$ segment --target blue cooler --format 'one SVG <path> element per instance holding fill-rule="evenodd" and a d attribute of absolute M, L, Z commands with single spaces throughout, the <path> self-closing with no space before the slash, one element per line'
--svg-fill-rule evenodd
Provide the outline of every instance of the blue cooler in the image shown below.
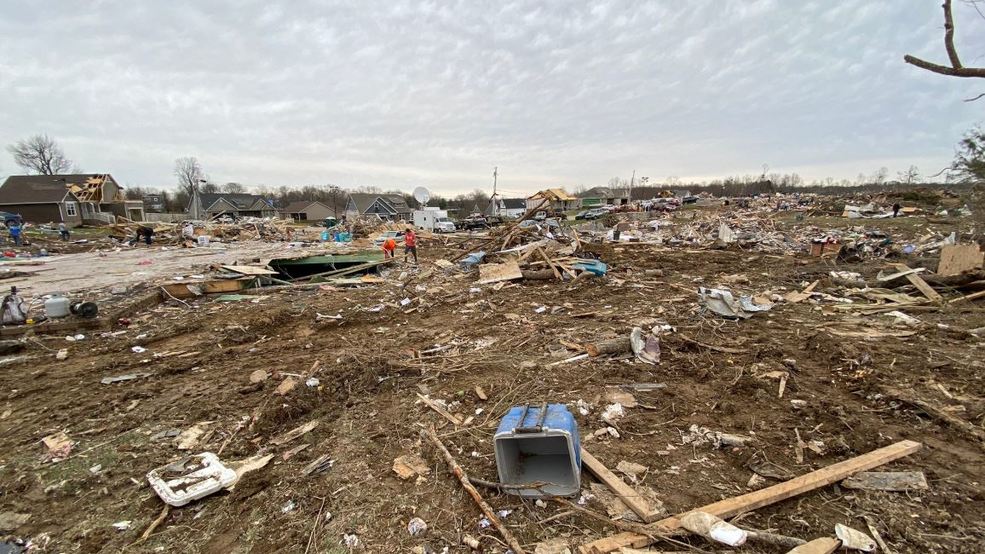
<path fill-rule="evenodd" d="M 527 497 L 538 497 L 546 494 L 557 496 L 573 496 L 579 494 L 581 466 L 580 445 L 577 423 L 564 404 L 542 404 L 538 406 L 525 405 L 512 407 L 500 422 L 494 437 L 494 449 L 500 484 L 512 487 L 536 483 L 550 483 L 537 489 L 505 488 L 505 492 Z"/>

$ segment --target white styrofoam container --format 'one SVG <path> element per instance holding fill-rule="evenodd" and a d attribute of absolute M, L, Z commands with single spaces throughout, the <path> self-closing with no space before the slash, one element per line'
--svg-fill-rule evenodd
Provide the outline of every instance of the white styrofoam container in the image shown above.
<path fill-rule="evenodd" d="M 192 455 L 153 470 L 147 474 L 148 481 L 159 497 L 171 506 L 180 507 L 192 501 L 212 494 L 234 483 L 237 479 L 237 473 L 223 464 L 215 454 L 208 452 Z"/>

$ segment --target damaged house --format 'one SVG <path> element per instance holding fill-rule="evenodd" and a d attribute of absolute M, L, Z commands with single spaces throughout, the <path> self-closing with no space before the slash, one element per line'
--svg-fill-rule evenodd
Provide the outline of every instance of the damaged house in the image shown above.
<path fill-rule="evenodd" d="M 64 223 L 70 226 L 85 224 L 112 224 L 121 219 L 136 221 L 144 220 L 143 202 L 139 200 L 129 201 L 125 199 L 123 188 L 108 174 L 64 174 L 60 175 L 18 175 L 8 177 L 0 188 L 0 210 L 20 214 L 25 221 L 36 223 Z"/>
<path fill-rule="evenodd" d="M 413 212 L 401 194 L 350 193 L 347 200 L 345 214 L 349 219 L 365 215 L 376 215 L 387 221 L 411 221 Z"/>
<path fill-rule="evenodd" d="M 188 214 L 191 219 L 200 220 L 208 220 L 226 216 L 236 219 L 243 217 L 250 217 L 271 218 L 277 216 L 277 211 L 270 201 L 259 195 L 244 193 L 201 193 L 196 190 L 189 203 Z"/>

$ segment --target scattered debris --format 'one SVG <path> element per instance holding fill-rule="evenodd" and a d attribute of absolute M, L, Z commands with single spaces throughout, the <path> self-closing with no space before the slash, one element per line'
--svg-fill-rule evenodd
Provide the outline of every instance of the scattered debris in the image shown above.
<path fill-rule="evenodd" d="M 399 478 L 406 480 L 421 476 L 425 476 L 430 474 L 430 469 L 424 459 L 417 455 L 409 454 L 398 457 L 393 460 L 392 470 L 397 474 Z"/>
<path fill-rule="evenodd" d="M 925 490 L 929 488 L 923 472 L 914 471 L 912 472 L 862 472 L 842 481 L 841 485 L 846 488 L 853 489 L 889 491 L 896 491 Z"/>
<path fill-rule="evenodd" d="M 150 471 L 147 475 L 147 479 L 159 497 L 171 506 L 180 507 L 194 500 L 210 495 L 236 482 L 237 476 L 235 471 L 226 467 L 214 454 L 207 452 L 189 456 Z"/>

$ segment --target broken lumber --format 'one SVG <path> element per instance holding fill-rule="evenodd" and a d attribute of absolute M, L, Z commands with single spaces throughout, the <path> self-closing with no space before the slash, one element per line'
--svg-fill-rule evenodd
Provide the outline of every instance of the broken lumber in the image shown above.
<path fill-rule="evenodd" d="M 924 474 L 918 471 L 908 471 L 906 472 L 863 472 L 842 481 L 841 485 L 846 488 L 851 489 L 890 491 L 894 492 L 916 490 L 925 490 L 929 488 Z"/>
<path fill-rule="evenodd" d="M 627 336 L 591 343 L 587 343 L 583 345 L 584 350 L 592 357 L 597 357 L 604 354 L 608 354 L 627 353 L 632 352 L 632 344 L 628 336 Z"/>
<path fill-rule="evenodd" d="M 837 539 L 827 537 L 823 537 L 814 540 L 790 550 L 787 554 L 831 554 L 841 547 L 841 541 Z"/>
<path fill-rule="evenodd" d="M 943 300 L 940 294 L 938 293 L 915 272 L 905 274 L 906 279 L 912 284 L 923 294 L 930 300 L 934 302 L 939 302 Z M 891 264 L 901 272 L 912 271 L 906 264 L 896 263 L 897 264 Z"/>
<path fill-rule="evenodd" d="M 419 393 L 416 393 L 420 400 L 433 410 L 453 424 L 457 426 L 463 425 L 461 419 L 447 411 L 447 410 L 429 398 Z"/>
<path fill-rule="evenodd" d="M 917 452 L 922 447 L 921 443 L 905 440 L 835 464 L 769 487 L 707 505 L 696 509 L 724 518 L 763 507 L 835 483 L 859 472 L 866 471 Z M 652 543 L 651 539 L 644 535 L 633 533 L 622 533 L 597 540 L 579 547 L 580 554 L 605 554 L 616 551 L 624 547 L 641 548 Z M 680 519 L 687 512 L 650 524 L 655 532 L 675 531 L 681 528 Z"/>
<path fill-rule="evenodd" d="M 983 253 L 977 244 L 965 244 L 961 245 L 947 245 L 941 248 L 940 257 L 937 273 L 942 276 L 952 276 L 959 275 L 964 272 L 982 268 L 983 264 Z"/>
<path fill-rule="evenodd" d="M 525 551 L 517 540 L 499 519 L 494 511 L 470 482 L 467 475 L 438 437 L 433 427 L 429 427 L 425 434 L 423 430 L 422 435 L 429 439 L 441 453 L 452 472 L 473 499 L 485 516 L 498 531 L 515 554 L 525 554 Z"/>
<path fill-rule="evenodd" d="M 650 523 L 657 520 L 660 516 L 660 512 L 656 510 L 634 489 L 628 485 L 585 449 L 581 448 L 581 457 L 583 466 L 604 483 L 614 494 L 646 523 Z"/>
<path fill-rule="evenodd" d="M 899 389 L 884 387 L 885 393 L 889 396 L 918 408 L 923 411 L 928 415 L 939 420 L 956 429 L 964 432 L 981 442 L 981 446 L 985 449 L 985 432 L 977 426 L 954 415 L 924 400 L 918 398 L 909 393 Z"/>
<path fill-rule="evenodd" d="M 985 290 L 966 295 L 949 301 L 948 304 L 954 304 L 963 302 L 970 301 L 985 297 Z"/>

